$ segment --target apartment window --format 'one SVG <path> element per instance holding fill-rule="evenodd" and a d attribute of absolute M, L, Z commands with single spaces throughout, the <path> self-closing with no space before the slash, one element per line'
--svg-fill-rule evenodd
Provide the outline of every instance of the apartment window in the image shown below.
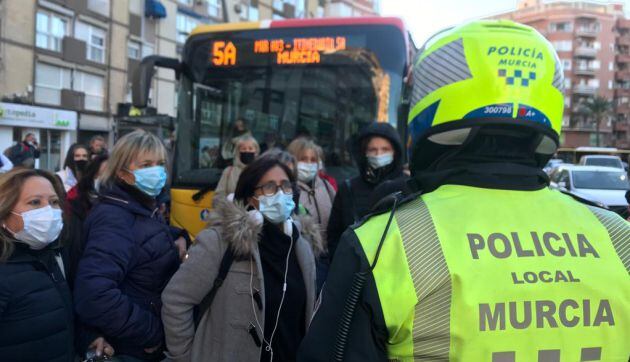
<path fill-rule="evenodd" d="M 200 24 L 199 20 L 189 16 L 179 13 L 178 12 L 176 19 L 177 38 L 177 42 L 183 44 L 186 40 L 191 31 L 198 25 Z"/>
<path fill-rule="evenodd" d="M 591 79 L 588 81 L 588 85 L 592 87 L 599 88 L 600 84 L 600 83 L 599 79 Z"/>
<path fill-rule="evenodd" d="M 129 3 L 129 12 L 133 14 L 142 16 L 144 12 L 144 0 L 130 0 Z"/>
<path fill-rule="evenodd" d="M 557 23 L 551 23 L 550 26 L 550 31 L 553 32 L 570 32 L 574 29 L 571 22 L 559 22 Z"/>
<path fill-rule="evenodd" d="M 614 69 L 614 64 L 613 62 L 609 62 L 609 71 L 613 71 Z"/>
<path fill-rule="evenodd" d="M 36 21 L 36 45 L 37 47 L 59 52 L 61 51 L 63 37 L 67 35 L 68 31 L 68 19 L 60 16 L 54 13 L 42 11 L 41 10 L 37 12 Z"/>
<path fill-rule="evenodd" d="M 104 78 L 105 77 L 75 70 L 74 76 L 73 87 L 74 91 L 79 91 L 85 93 L 85 99 L 84 108 L 87 110 L 100 111 L 104 111 Z"/>
<path fill-rule="evenodd" d="M 128 41 L 128 58 L 133 59 L 140 59 L 141 55 L 141 45 L 138 41 Z"/>
<path fill-rule="evenodd" d="M 552 44 L 557 51 L 571 51 L 572 49 L 572 41 L 556 41 L 552 43 Z"/>
<path fill-rule="evenodd" d="M 106 16 L 110 16 L 110 0 L 87 0 L 87 8 L 92 11 L 99 14 Z"/>
<path fill-rule="evenodd" d="M 590 64 L 590 66 L 592 69 L 599 70 L 601 66 L 601 62 L 598 60 L 593 60 Z"/>
<path fill-rule="evenodd" d="M 600 50 L 601 48 L 601 43 L 597 41 L 593 43 L 593 48 L 597 50 Z"/>
<path fill-rule="evenodd" d="M 279 12 L 284 13 L 284 4 L 289 4 L 294 6 L 295 10 L 295 17 L 304 17 L 305 11 L 305 1 L 303 0 L 274 0 L 273 3 L 273 7 L 275 11 Z"/>
<path fill-rule="evenodd" d="M 614 81 L 610 80 L 608 82 L 608 89 L 613 89 L 613 82 Z"/>
<path fill-rule="evenodd" d="M 86 44 L 87 54 L 86 56 L 88 60 L 99 63 L 105 63 L 105 47 L 106 31 L 102 29 L 86 23 L 78 22 L 76 23 L 75 34 L 76 38 L 83 40 Z"/>
<path fill-rule="evenodd" d="M 154 54 L 154 46 L 146 43 L 142 45 L 142 51 L 141 53 L 143 58 Z"/>
<path fill-rule="evenodd" d="M 572 61 L 569 59 L 561 59 L 561 60 L 563 67 L 564 70 L 568 71 L 572 69 Z"/>
<path fill-rule="evenodd" d="M 211 16 L 217 18 L 222 18 L 222 13 L 221 0 L 207 0 L 207 9 L 209 16 Z"/>
<path fill-rule="evenodd" d="M 564 99 L 564 103 L 565 107 L 569 108 L 571 105 L 571 101 L 570 97 L 565 97 Z"/>
<path fill-rule="evenodd" d="M 248 5 L 247 6 L 247 12 L 246 16 L 247 20 L 252 21 L 258 21 L 259 19 L 259 14 L 258 1 L 256 0 L 250 0 Z"/>
<path fill-rule="evenodd" d="M 34 94 L 35 102 L 44 104 L 61 105 L 61 89 L 71 89 L 71 73 L 70 69 L 50 65 L 42 63 L 37 63 L 35 71 L 35 85 Z"/>
<path fill-rule="evenodd" d="M 351 17 L 353 14 L 352 8 L 347 4 L 345 3 L 338 3 L 339 15 L 341 17 Z"/>
<path fill-rule="evenodd" d="M 564 78 L 564 89 L 570 89 L 571 87 L 571 78 Z"/>

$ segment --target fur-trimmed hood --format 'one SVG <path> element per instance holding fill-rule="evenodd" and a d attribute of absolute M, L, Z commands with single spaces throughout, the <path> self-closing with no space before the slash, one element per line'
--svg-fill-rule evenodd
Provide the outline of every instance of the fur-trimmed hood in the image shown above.
<path fill-rule="evenodd" d="M 255 243 L 259 243 L 263 224 L 240 202 L 232 202 L 221 200 L 215 200 L 215 204 L 213 209 L 209 216 L 208 223 L 208 227 L 214 228 L 219 231 L 222 240 L 226 242 L 234 248 L 235 255 L 242 256 L 247 256 L 252 255 Z M 305 216 L 295 216 L 293 220 L 302 238 L 311 245 L 314 256 L 317 257 L 325 253 L 326 249 L 322 239 L 318 224 L 312 217 L 304 215 Z"/>

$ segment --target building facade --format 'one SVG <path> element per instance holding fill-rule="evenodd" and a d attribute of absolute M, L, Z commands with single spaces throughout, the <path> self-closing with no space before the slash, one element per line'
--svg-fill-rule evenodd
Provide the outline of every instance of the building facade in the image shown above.
<path fill-rule="evenodd" d="M 119 116 L 128 115 L 133 75 L 143 57 L 154 54 L 170 57 L 177 57 L 189 33 L 197 25 L 224 22 L 224 3 L 229 21 L 256 21 L 274 19 L 338 16 L 369 16 L 378 15 L 379 1 L 358 0 L 160 0 L 6 0 L 0 2 L 0 146 L 0 153 L 32 131 L 37 136 L 42 153 L 38 167 L 53 170 L 59 168 L 70 145 L 75 142 L 87 143 L 92 136 L 101 135 L 113 142 L 114 136 L 124 127 Z M 158 68 L 150 94 L 150 101 L 155 113 L 173 117 L 176 113 L 177 84 L 173 72 Z"/>
<path fill-rule="evenodd" d="M 565 74 L 565 107 L 563 126 L 562 147 L 598 146 L 597 127 L 593 116 L 589 115 L 586 106 L 590 98 L 602 97 L 612 102 L 610 111 L 599 123 L 599 146 L 614 146 L 628 149 L 628 95 L 630 95 L 630 70 L 628 62 L 629 56 L 623 57 L 623 52 L 628 55 L 628 43 L 630 43 L 630 29 L 621 27 L 629 25 L 624 16 L 624 7 L 622 2 L 520 0 L 515 11 L 496 15 L 492 18 L 509 19 L 532 26 L 542 33 L 552 44 L 556 50 L 563 65 Z"/>

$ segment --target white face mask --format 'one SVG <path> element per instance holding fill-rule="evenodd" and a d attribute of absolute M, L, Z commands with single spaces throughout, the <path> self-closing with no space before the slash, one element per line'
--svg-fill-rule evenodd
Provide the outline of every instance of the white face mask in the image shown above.
<path fill-rule="evenodd" d="M 20 214 L 13 212 L 12 213 L 22 217 L 24 229 L 14 234 L 5 224 L 4 228 L 13 233 L 16 240 L 20 241 L 28 245 L 33 249 L 38 250 L 42 249 L 57 239 L 60 234 L 63 227 L 62 212 L 60 209 L 56 209 L 48 206 L 24 212 Z"/>
<path fill-rule="evenodd" d="M 368 163 L 373 169 L 377 169 L 388 165 L 392 163 L 394 159 L 394 157 L 393 153 L 385 153 L 380 155 L 374 156 L 367 155 L 367 159 Z"/>
<path fill-rule="evenodd" d="M 298 179 L 303 182 L 307 183 L 312 181 L 315 177 L 317 173 L 318 169 L 318 164 L 316 163 L 298 162 L 297 168 L 298 170 Z"/>

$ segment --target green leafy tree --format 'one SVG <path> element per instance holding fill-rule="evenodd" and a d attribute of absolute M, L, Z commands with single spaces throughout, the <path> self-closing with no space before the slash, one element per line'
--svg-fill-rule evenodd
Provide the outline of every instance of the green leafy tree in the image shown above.
<path fill-rule="evenodd" d="M 611 113 L 613 106 L 612 101 L 604 97 L 600 96 L 596 96 L 588 99 L 582 105 L 581 110 L 589 119 L 595 123 L 596 142 L 596 146 L 600 147 L 601 141 L 600 143 L 601 134 L 600 130 L 601 124 Z"/>

